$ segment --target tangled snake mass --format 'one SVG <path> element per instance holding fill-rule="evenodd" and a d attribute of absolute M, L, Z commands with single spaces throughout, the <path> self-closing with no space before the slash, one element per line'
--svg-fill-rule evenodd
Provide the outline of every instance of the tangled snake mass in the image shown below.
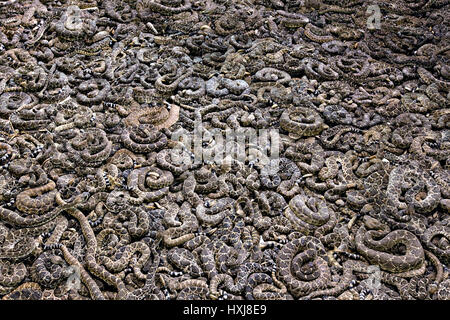
<path fill-rule="evenodd" d="M 450 300 L 450 171 L 450 0 L 71 0 L 0 0 L 0 299 L 9 300 Z M 262 145 L 245 138 L 245 132 L 270 133 Z M 218 137 L 232 131 L 245 139 L 223 143 Z M 196 151 L 188 137 L 201 137 Z M 208 158 L 206 154 L 220 155 L 226 149 L 226 158 Z M 236 149 L 244 150 L 244 156 L 234 157 Z M 186 140 L 176 138 L 181 129 Z"/>

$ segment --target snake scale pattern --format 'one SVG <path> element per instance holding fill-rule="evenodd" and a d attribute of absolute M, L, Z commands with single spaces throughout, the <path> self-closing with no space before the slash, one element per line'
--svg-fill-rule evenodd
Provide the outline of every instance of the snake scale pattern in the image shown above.
<path fill-rule="evenodd" d="M 379 0 L 374 7 L 363 1 L 207 0 L 0 0 L 0 298 L 4 300 L 154 300 L 158 299 L 305 300 L 450 300 L 450 228 L 450 5 L 448 1 Z M 178 144 L 171 136 L 179 128 L 205 135 L 229 130 L 270 129 L 279 131 L 279 170 L 275 173 L 263 169 L 255 154 L 221 163 L 206 161 L 179 164 L 170 154 Z M 218 150 L 213 138 L 202 143 L 203 150 Z M 181 152 L 193 159 L 193 151 L 185 147 Z"/>

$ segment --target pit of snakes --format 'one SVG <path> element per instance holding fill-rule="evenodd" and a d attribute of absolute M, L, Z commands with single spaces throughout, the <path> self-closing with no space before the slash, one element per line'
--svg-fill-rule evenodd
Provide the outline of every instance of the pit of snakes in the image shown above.
<path fill-rule="evenodd" d="M 0 300 L 230 300 L 236 314 L 257 314 L 240 300 L 450 300 L 450 226 L 450 3 L 446 0 L 380 0 L 370 4 L 362 0 L 326 0 L 304 1 L 270 0 L 15 0 L 0 2 Z M 211 315 L 213 309 L 201 309 Z"/>

